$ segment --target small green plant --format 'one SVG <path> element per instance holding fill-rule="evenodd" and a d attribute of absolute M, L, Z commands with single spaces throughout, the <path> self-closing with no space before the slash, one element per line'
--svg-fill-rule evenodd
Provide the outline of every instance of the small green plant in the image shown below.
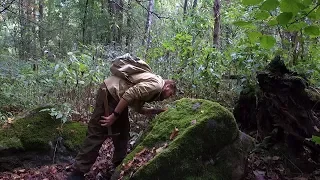
<path fill-rule="evenodd" d="M 318 136 L 312 136 L 312 139 L 310 139 L 318 145 L 320 145 L 320 137 Z"/>
<path fill-rule="evenodd" d="M 40 112 L 47 111 L 49 112 L 50 116 L 56 119 L 60 119 L 62 123 L 66 123 L 71 117 L 72 113 L 74 113 L 76 112 L 71 109 L 71 104 L 67 103 L 64 103 L 60 105 L 56 105 L 55 107 L 51 108 L 47 108 L 40 111 Z"/>

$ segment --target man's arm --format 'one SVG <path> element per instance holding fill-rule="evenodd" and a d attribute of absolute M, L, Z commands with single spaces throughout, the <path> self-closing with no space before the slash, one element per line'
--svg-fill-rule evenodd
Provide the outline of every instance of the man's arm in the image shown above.
<path fill-rule="evenodd" d="M 131 87 L 127 90 L 126 90 L 116 107 L 114 111 L 107 117 L 102 116 L 102 120 L 100 120 L 101 125 L 104 126 L 110 126 L 115 122 L 117 118 L 128 105 L 133 103 L 134 100 L 142 100 L 142 101 L 148 97 L 153 95 L 155 93 L 160 93 L 162 89 L 160 85 L 156 80 L 152 81 L 151 80 L 148 82 L 141 82 Z M 146 113 L 151 112 L 150 110 L 147 110 Z"/>
<path fill-rule="evenodd" d="M 128 106 L 128 102 L 122 98 L 121 98 L 119 102 L 114 110 L 115 111 L 111 113 L 108 117 L 102 116 L 102 120 L 100 120 L 101 126 L 110 126 L 115 122 L 118 117 L 118 115 L 120 115 L 124 109 Z"/>
<path fill-rule="evenodd" d="M 149 115 L 158 114 L 162 112 L 166 111 L 166 109 L 156 108 L 148 108 L 142 107 L 139 112 L 140 114 Z"/>
<path fill-rule="evenodd" d="M 114 110 L 114 112 L 121 114 L 123 110 L 127 107 L 128 107 L 128 102 L 124 99 L 122 97 Z"/>

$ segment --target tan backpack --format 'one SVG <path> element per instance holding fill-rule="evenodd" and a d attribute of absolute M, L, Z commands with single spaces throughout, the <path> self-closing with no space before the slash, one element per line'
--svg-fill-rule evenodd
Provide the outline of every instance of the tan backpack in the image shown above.
<path fill-rule="evenodd" d="M 129 77 L 136 74 L 138 74 L 148 72 L 152 73 L 152 71 L 148 64 L 142 60 L 138 58 L 135 58 L 128 53 L 124 55 L 117 57 L 112 61 L 112 66 L 111 64 L 110 70 L 113 75 L 129 81 L 133 83 L 136 83 L 131 81 L 134 81 L 131 79 L 134 79 Z"/>

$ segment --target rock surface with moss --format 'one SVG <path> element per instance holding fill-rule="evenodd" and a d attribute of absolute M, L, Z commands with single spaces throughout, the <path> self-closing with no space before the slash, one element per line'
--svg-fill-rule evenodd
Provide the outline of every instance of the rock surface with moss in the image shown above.
<path fill-rule="evenodd" d="M 81 145 L 85 137 L 87 126 L 76 122 L 68 122 L 64 124 L 61 124 L 60 120 L 53 119 L 46 111 L 41 112 L 42 107 L 28 113 L 23 117 L 16 120 L 11 124 L 7 125 L 7 127 L 0 129 L 0 154 L 3 154 L 0 158 L 0 171 L 5 170 L 23 165 L 24 159 L 28 156 L 34 156 L 30 154 L 35 154 L 40 158 L 45 157 L 48 161 L 52 162 L 52 159 L 54 152 L 56 157 L 58 153 L 68 156 L 74 155 Z M 6 161 L 15 161 L 19 161 L 12 164 Z"/>
<path fill-rule="evenodd" d="M 187 99 L 185 98 L 177 101 L 165 112 L 156 117 L 153 122 L 152 127 L 138 146 L 125 159 L 124 164 L 132 160 L 134 156 L 144 148 L 152 149 L 153 147 L 158 148 L 161 144 L 168 143 L 168 146 L 160 152 L 146 164 L 140 168 L 133 174 L 126 174 L 121 178 L 126 179 L 134 179 L 152 180 L 156 179 L 163 180 L 171 179 L 200 180 L 215 179 L 219 180 L 228 179 L 239 179 L 243 176 L 244 172 L 247 153 L 253 146 L 253 140 L 239 131 L 232 113 L 217 103 L 206 100 L 194 99 Z M 178 128 L 180 133 L 172 140 L 169 139 L 170 135 L 174 128 Z"/>

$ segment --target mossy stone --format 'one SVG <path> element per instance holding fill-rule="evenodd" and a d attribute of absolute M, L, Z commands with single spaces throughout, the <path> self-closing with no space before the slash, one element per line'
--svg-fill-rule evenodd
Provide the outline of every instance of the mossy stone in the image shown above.
<path fill-rule="evenodd" d="M 68 122 L 62 125 L 60 121 L 52 118 L 46 111 L 41 112 L 42 107 L 34 110 L 29 113 L 25 117 L 18 119 L 8 128 L 0 129 L 0 150 L 8 150 L 13 149 L 27 151 L 47 151 L 51 149 L 58 137 L 63 137 L 64 146 L 66 146 L 69 150 L 73 151 L 77 151 L 85 138 L 87 126 L 76 122 Z"/>
<path fill-rule="evenodd" d="M 186 179 L 190 180 L 205 179 L 218 179 L 220 180 L 232 178 L 232 170 L 223 162 L 218 161 L 222 150 L 239 140 L 239 131 L 232 113 L 217 103 L 206 100 L 198 99 L 191 99 L 185 98 L 175 102 L 167 111 L 161 114 L 154 119 L 151 129 L 142 141 L 133 152 L 128 155 L 124 162 L 131 160 L 135 153 L 139 152 L 143 148 L 150 148 L 155 147 L 165 142 L 170 142 L 168 147 L 158 154 L 150 161 L 136 172 L 130 179 L 134 179 L 152 180 L 157 179 L 161 180 L 174 179 Z M 172 141 L 169 140 L 170 134 L 176 126 L 179 130 L 179 135 Z M 129 180 L 129 177 L 124 178 Z"/>

